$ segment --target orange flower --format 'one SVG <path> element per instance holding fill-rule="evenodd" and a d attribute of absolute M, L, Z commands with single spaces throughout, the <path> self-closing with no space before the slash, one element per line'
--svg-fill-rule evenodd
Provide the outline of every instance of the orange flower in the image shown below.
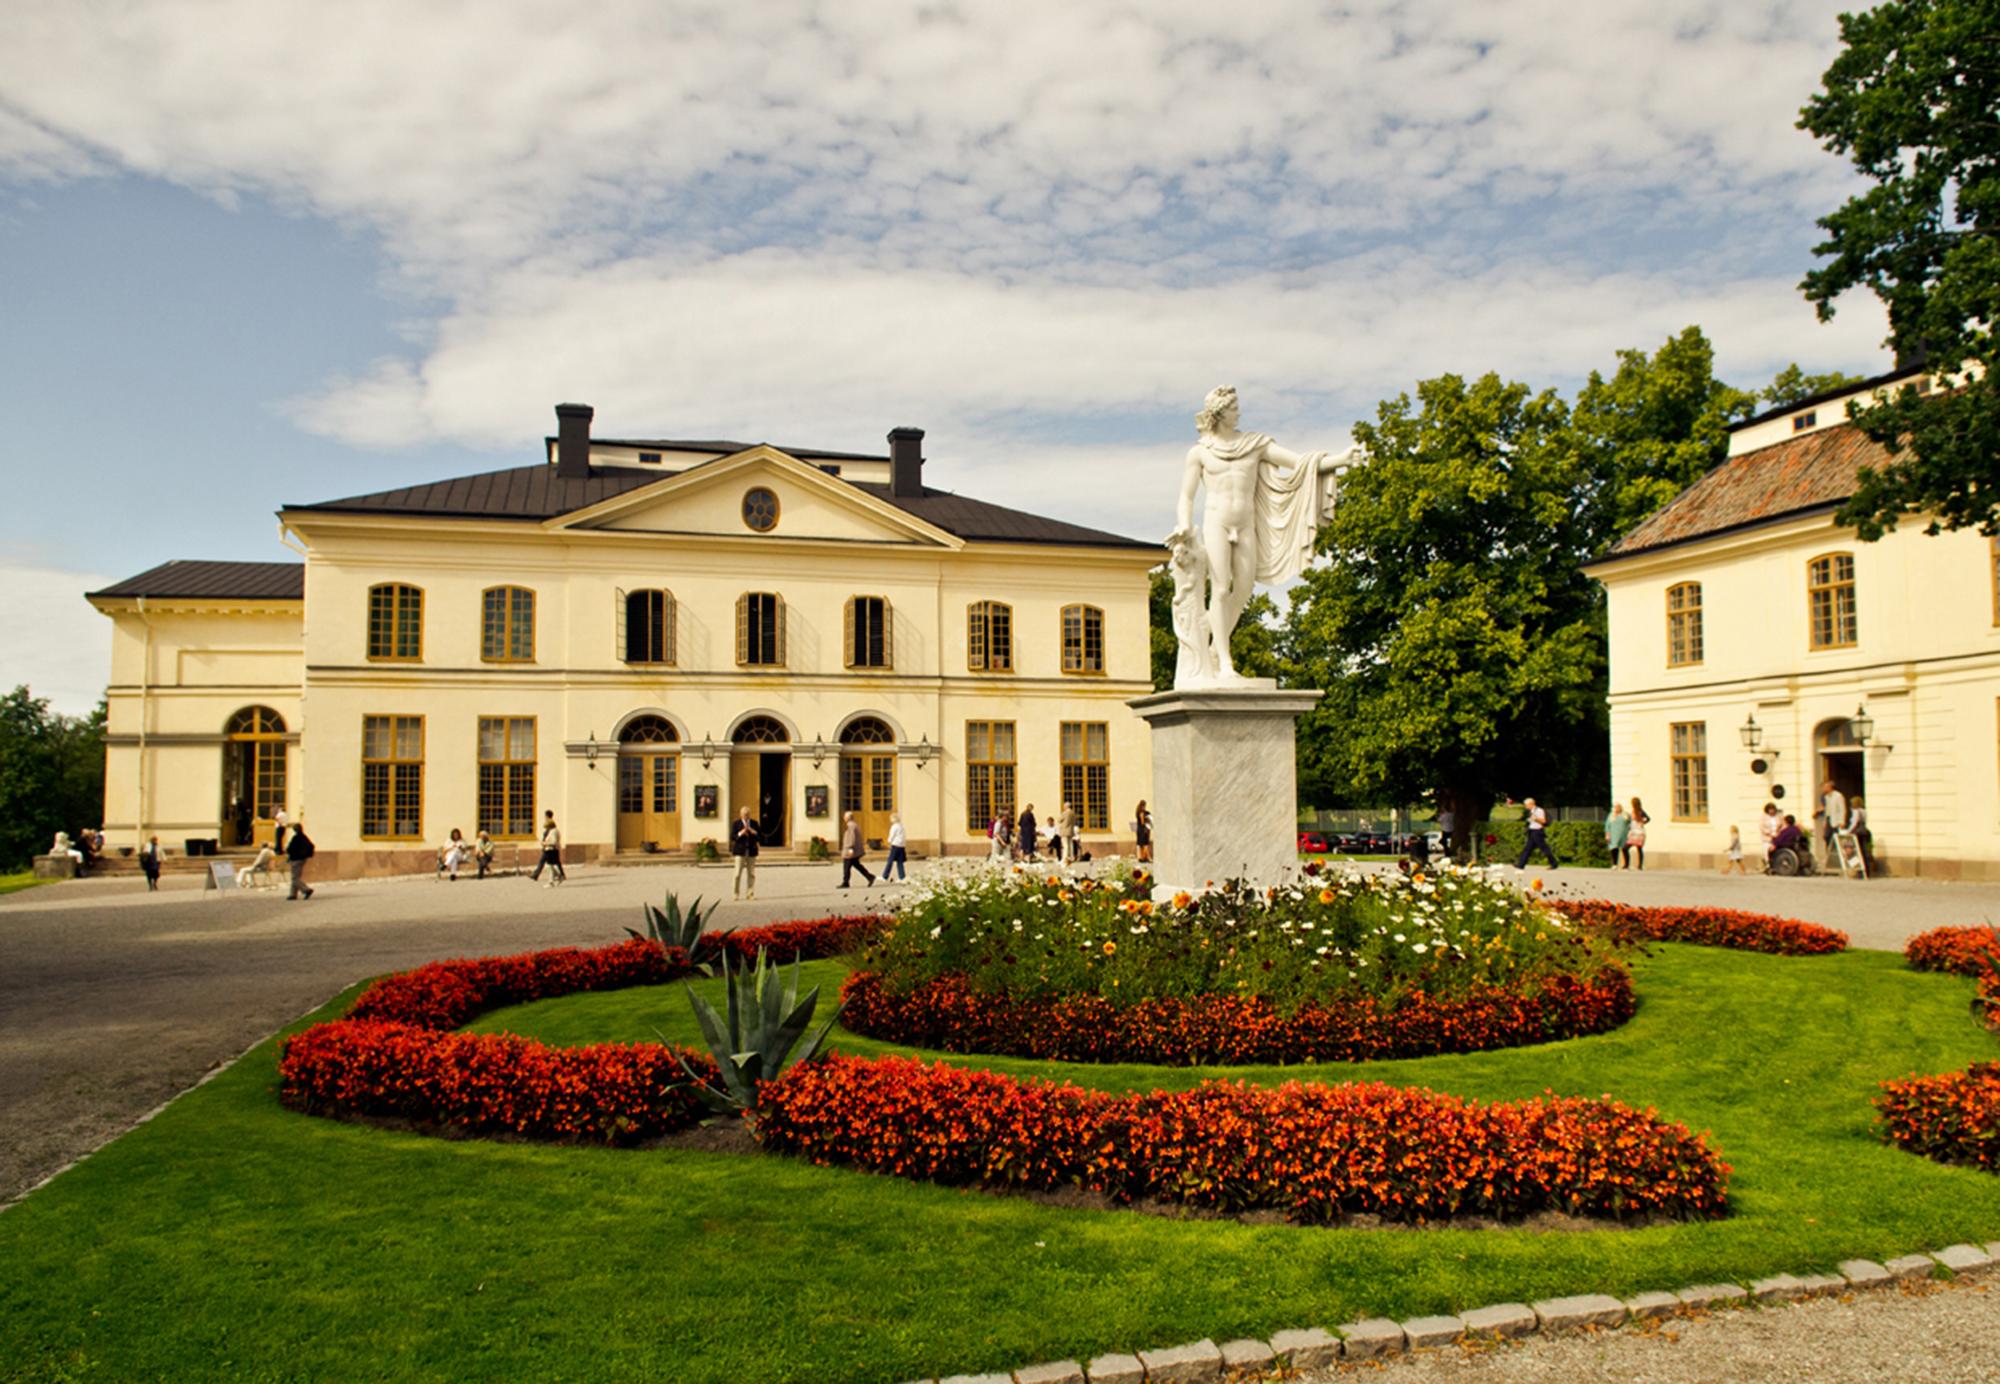
<path fill-rule="evenodd" d="M 1174 907 L 1178 909 L 1185 909 L 1192 903 L 1192 895 L 1184 890 L 1174 896 L 1172 902 Z"/>
<path fill-rule="evenodd" d="M 1103 953 L 1108 956 L 1115 954 L 1116 948 L 1116 942 L 1113 940 L 1106 940 L 1103 945 Z"/>
<path fill-rule="evenodd" d="M 1330 889 L 1321 889 L 1319 896 L 1319 902 L 1324 905 L 1330 905 L 1335 902 L 1336 896 L 1334 892 Z"/>
<path fill-rule="evenodd" d="M 1538 877 L 1532 880 L 1532 889 L 1538 892 L 1542 890 L 1544 886 L 1541 878 Z"/>

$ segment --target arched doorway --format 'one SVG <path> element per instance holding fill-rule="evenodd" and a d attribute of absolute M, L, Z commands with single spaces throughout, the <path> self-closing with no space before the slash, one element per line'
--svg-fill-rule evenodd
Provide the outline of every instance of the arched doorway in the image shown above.
<path fill-rule="evenodd" d="M 618 818 L 617 843 L 621 851 L 644 849 L 649 843 L 661 851 L 677 848 L 681 842 L 679 795 L 679 737 L 673 726 L 660 715 L 644 715 L 633 718 L 621 731 L 617 767 Z"/>
<path fill-rule="evenodd" d="M 1818 777 L 1812 786 L 1812 800 L 1815 810 L 1819 800 L 1821 785 L 1830 780 L 1851 806 L 1855 798 L 1865 795 L 1865 750 L 1855 734 L 1851 720 L 1842 717 L 1821 722 L 1815 729 L 1813 740 L 1819 767 Z"/>
<path fill-rule="evenodd" d="M 865 839 L 878 848 L 886 838 L 891 817 L 896 807 L 896 763 L 894 734 L 884 722 L 874 717 L 858 717 L 840 732 L 840 812 L 854 811 Z"/>
<path fill-rule="evenodd" d="M 222 801 L 222 838 L 228 846 L 238 848 L 270 844 L 275 838 L 275 815 L 286 806 L 286 726 L 280 715 L 264 705 L 243 708 L 229 718 L 224 733 Z"/>
<path fill-rule="evenodd" d="M 764 846 L 779 847 L 788 843 L 789 772 L 791 759 L 789 733 L 784 725 L 769 715 L 752 715 L 739 724 L 732 735 L 730 820 L 734 821 L 740 808 L 747 806 L 760 825 L 760 840 Z"/>

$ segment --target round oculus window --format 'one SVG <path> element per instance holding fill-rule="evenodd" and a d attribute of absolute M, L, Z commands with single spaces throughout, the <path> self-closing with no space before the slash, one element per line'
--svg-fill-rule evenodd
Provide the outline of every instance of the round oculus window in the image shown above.
<path fill-rule="evenodd" d="M 756 532 L 768 532 L 775 528 L 779 514 L 778 499 L 768 488 L 756 487 L 745 493 L 742 503 L 742 518 L 747 527 Z"/>

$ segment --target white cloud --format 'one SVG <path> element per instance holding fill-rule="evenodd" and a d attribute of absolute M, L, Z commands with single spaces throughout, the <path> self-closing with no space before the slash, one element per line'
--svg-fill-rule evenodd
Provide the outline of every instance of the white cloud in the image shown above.
<path fill-rule="evenodd" d="M 24 683 L 61 713 L 86 713 L 103 697 L 111 625 L 83 599 L 83 592 L 107 585 L 109 578 L 39 565 L 27 559 L 0 557 L 0 648 L 6 651 L 0 674 L 1 691 Z"/>

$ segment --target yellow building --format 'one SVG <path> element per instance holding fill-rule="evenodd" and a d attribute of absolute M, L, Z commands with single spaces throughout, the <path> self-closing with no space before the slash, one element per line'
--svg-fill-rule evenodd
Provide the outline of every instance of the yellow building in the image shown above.
<path fill-rule="evenodd" d="M 1158 547 L 926 487 L 920 429 L 892 430 L 886 456 L 713 442 L 592 439 L 588 406 L 563 404 L 543 463 L 282 510 L 282 527 L 303 563 L 173 562 L 89 595 L 113 623 L 105 819 L 113 838 L 219 839 L 224 850 L 268 838 L 279 809 L 305 821 L 330 875 L 427 871 L 452 828 L 528 843 L 552 809 L 573 859 L 727 842 L 726 822 L 749 805 L 773 850 L 804 850 L 814 835 L 837 843 L 840 812 L 853 808 L 877 842 L 900 812 L 914 852 L 983 852 L 989 818 L 1033 804 L 1046 824 L 1065 798 L 1077 805 L 1088 850 L 1129 849 L 1134 802 L 1151 791 L 1150 740 L 1125 701 L 1151 692 L 1147 571 L 1163 558 Z"/>
<path fill-rule="evenodd" d="M 1928 536 L 1919 517 L 1872 544 L 1833 522 L 1833 513 L 1853 491 L 1858 466 L 1883 464 L 1884 452 L 1846 421 L 1848 403 L 1919 378 L 1907 370 L 1767 413 L 1733 429 L 1729 459 L 1619 541 L 1590 571 L 1606 588 L 1609 620 L 1612 786 L 1621 801 L 1641 795 L 1651 816 L 1647 855 L 1665 864 L 1708 865 L 1720 861 L 1732 823 L 1741 829 L 1751 867 L 1759 860 L 1758 817 L 1769 800 L 1810 831 L 1820 786 L 1831 779 L 1849 801 L 1864 798 L 1877 865 L 1888 872 L 2000 880 L 2000 558 L 1993 541 L 1969 529 Z"/>

